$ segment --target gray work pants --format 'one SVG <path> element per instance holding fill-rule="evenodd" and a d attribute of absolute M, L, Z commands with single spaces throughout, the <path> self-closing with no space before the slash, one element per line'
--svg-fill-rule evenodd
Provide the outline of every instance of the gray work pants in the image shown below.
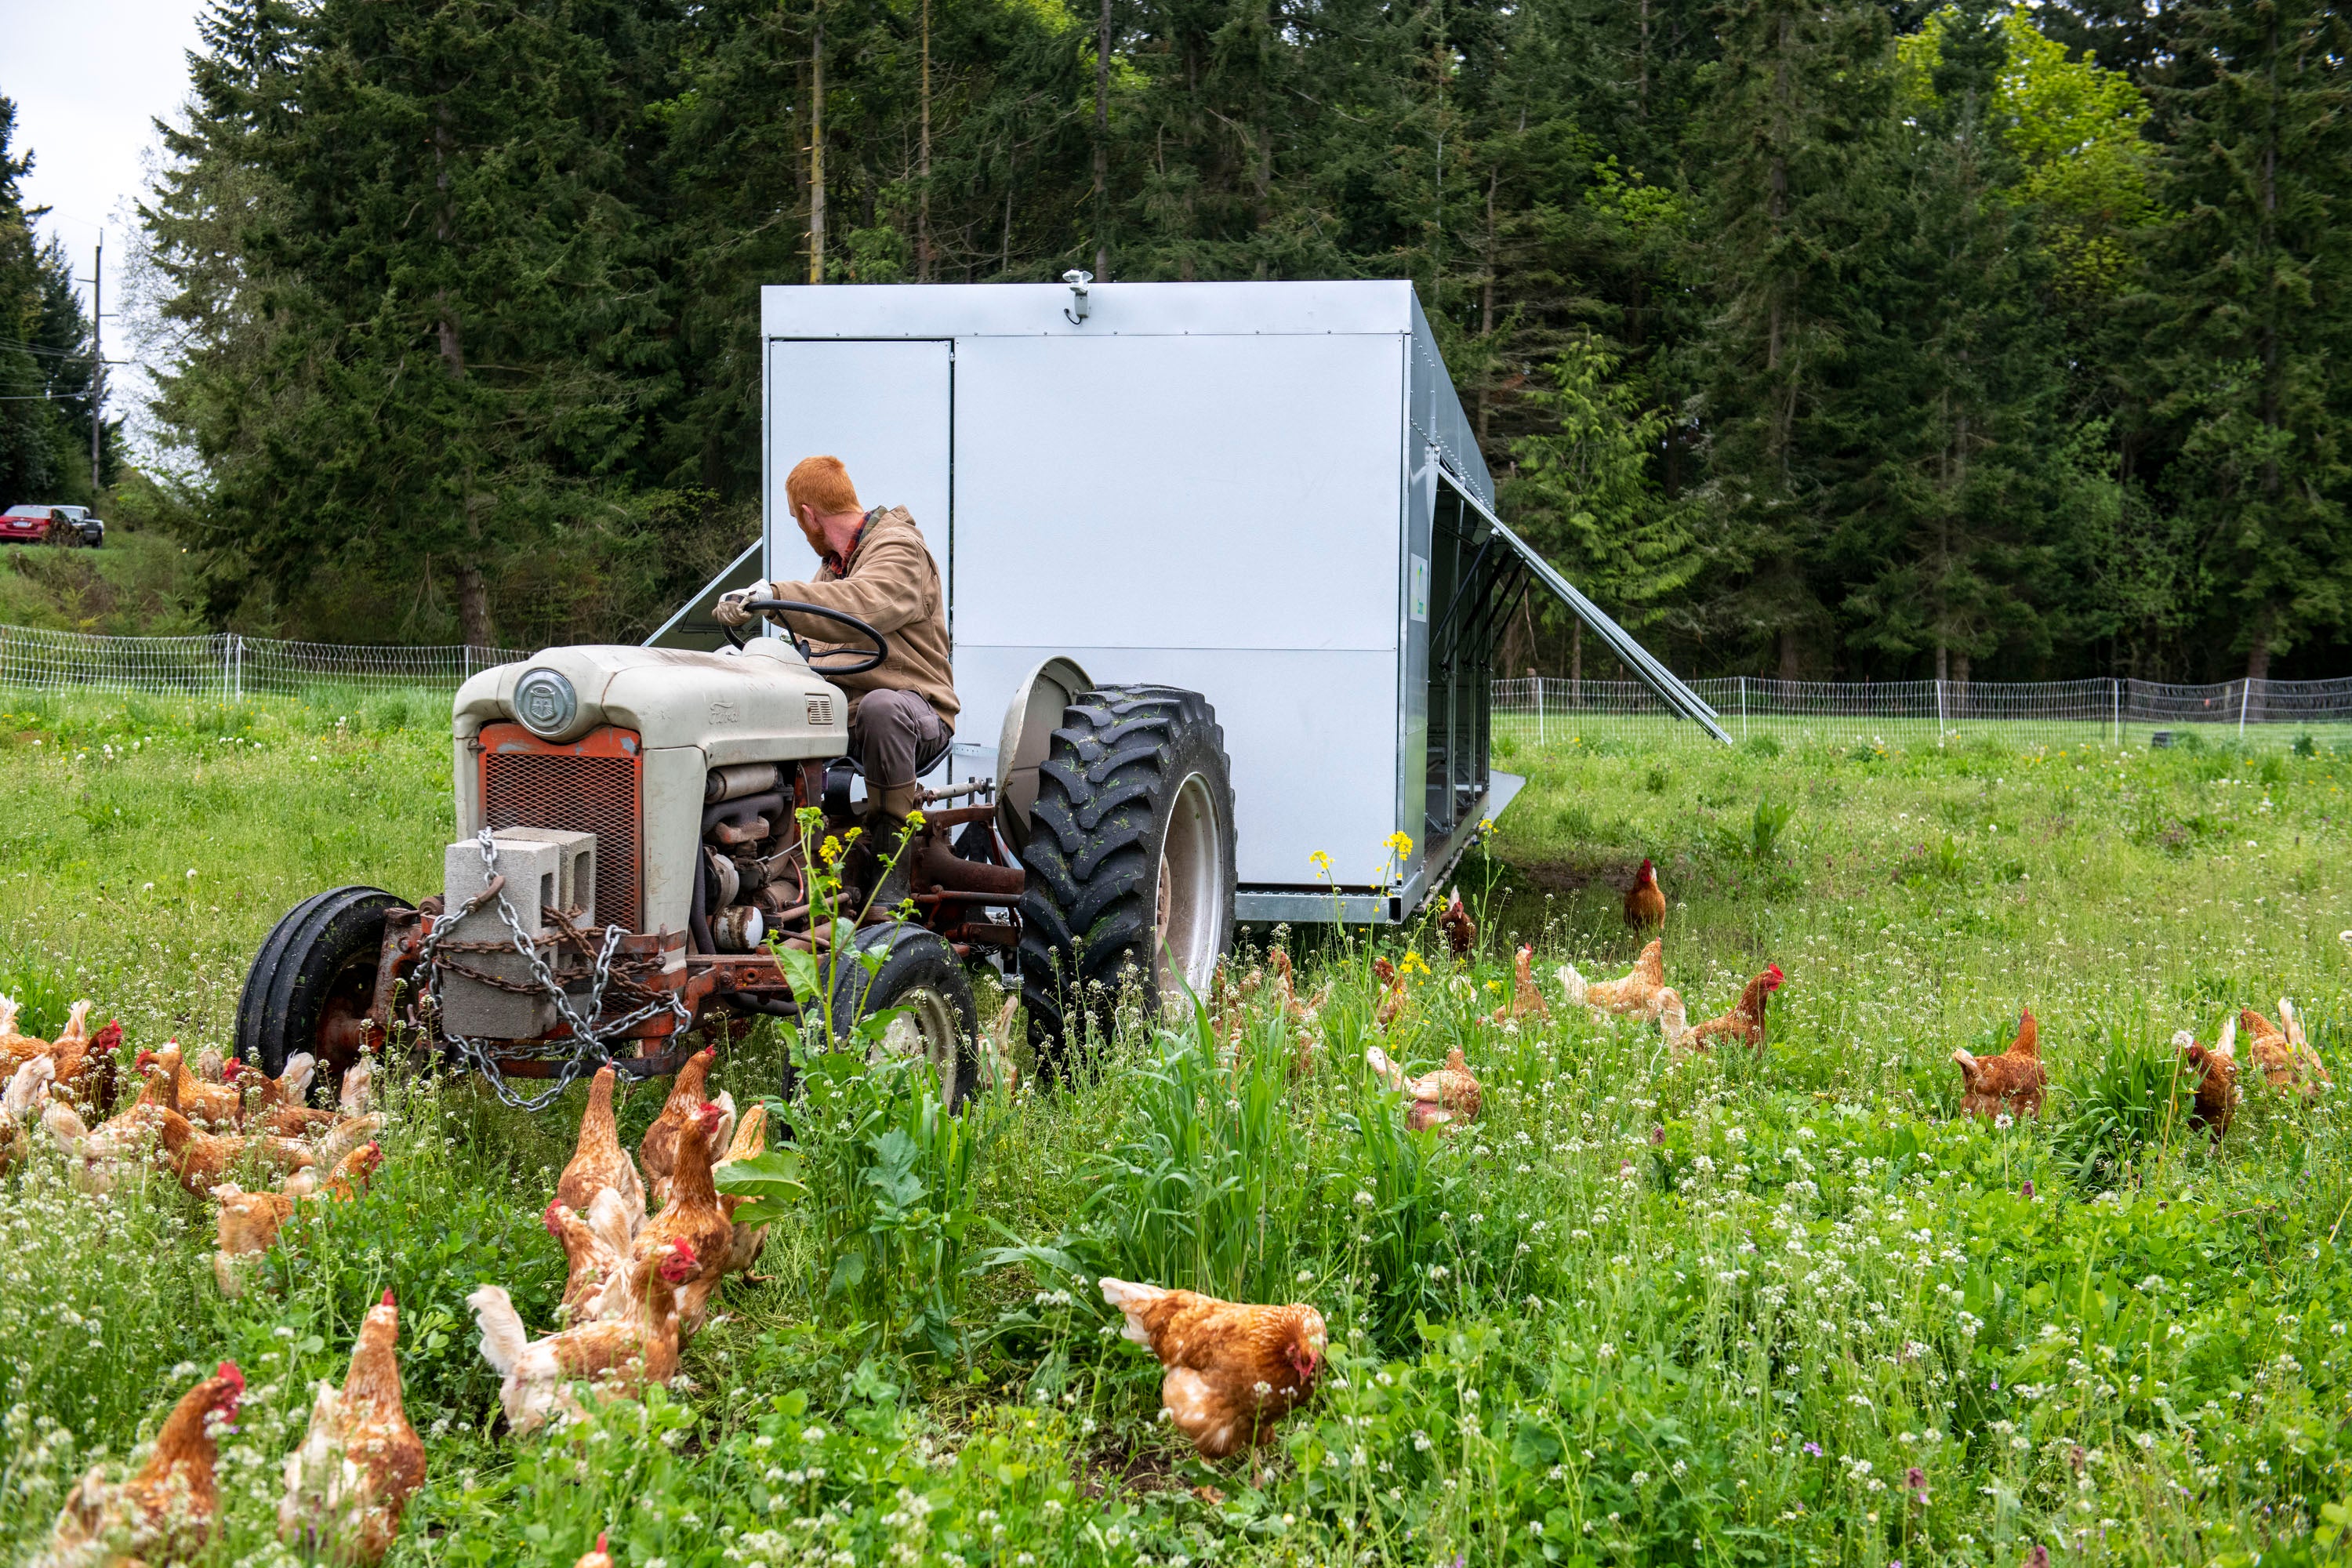
<path fill-rule="evenodd" d="M 849 720 L 849 752 L 862 763 L 869 794 L 915 784 L 918 757 L 939 751 L 950 736 L 950 728 L 922 696 L 908 690 L 876 689 L 865 693 L 857 701 Z"/>

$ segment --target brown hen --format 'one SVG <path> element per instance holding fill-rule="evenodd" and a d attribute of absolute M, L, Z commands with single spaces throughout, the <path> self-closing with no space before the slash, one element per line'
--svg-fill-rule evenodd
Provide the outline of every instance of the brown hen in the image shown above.
<path fill-rule="evenodd" d="M 2313 1099 L 2333 1083 L 2315 1053 L 2308 1046 L 2301 1021 L 2289 999 L 2282 998 L 2279 1003 L 2283 1028 L 2252 1008 L 2241 1010 L 2237 1021 L 2245 1032 L 2249 1056 L 2273 1089 Z"/>
<path fill-rule="evenodd" d="M 582 1413 L 572 1385 L 585 1381 L 602 1397 L 632 1397 L 652 1383 L 667 1384 L 678 1367 L 677 1290 L 699 1266 L 689 1247 L 681 1244 L 633 1260 L 628 1273 L 631 1310 L 620 1318 L 577 1326 L 536 1341 L 530 1340 L 504 1288 L 484 1285 L 467 1298 L 480 1327 L 482 1354 L 503 1378 L 500 1397 L 510 1428 L 519 1435 L 532 1431 L 554 1415 Z"/>
<path fill-rule="evenodd" d="M 1465 907 L 1458 888 L 1453 891 L 1448 903 L 1440 915 L 1439 921 L 1452 953 L 1457 960 L 1468 958 L 1475 947 L 1478 929 L 1475 921 Z"/>
<path fill-rule="evenodd" d="M 599 1192 L 609 1188 L 620 1197 L 633 1229 L 642 1222 L 646 1212 L 646 1192 L 635 1165 L 618 1140 L 614 1107 L 616 1070 L 609 1064 L 599 1069 L 592 1081 L 573 1154 L 559 1179 L 556 1200 L 577 1213 L 586 1215 Z"/>
<path fill-rule="evenodd" d="M 1572 964 L 1564 964 L 1556 973 L 1570 1003 L 1583 1005 L 1598 1014 L 1615 1014 L 1651 1023 L 1658 1018 L 1664 1005 L 1663 939 L 1654 939 L 1641 951 L 1632 970 L 1624 976 L 1610 982 L 1587 982 Z"/>
<path fill-rule="evenodd" d="M 1491 1020 L 1499 1023 L 1528 1016 L 1549 1018 L 1549 1008 L 1532 975 L 1532 944 L 1522 944 L 1514 954 L 1514 990 L 1512 999 L 1495 1012 Z"/>
<path fill-rule="evenodd" d="M 299 1142 L 267 1134 L 246 1136 L 211 1134 L 198 1131 L 180 1110 L 166 1108 L 163 1112 L 161 1140 L 163 1162 L 192 1196 L 205 1197 L 249 1156 L 275 1170 L 289 1171 L 314 1164 L 313 1151 Z"/>
<path fill-rule="evenodd" d="M 706 1280 L 714 1287 L 725 1270 L 733 1237 L 731 1219 L 720 1204 L 711 1180 L 715 1146 L 720 1135 L 722 1113 L 718 1106 L 706 1102 L 681 1131 L 676 1148 L 676 1163 L 669 1203 L 640 1230 L 631 1247 L 638 1259 L 657 1256 L 666 1247 L 689 1246 L 693 1263 L 688 1275 L 677 1282 L 683 1289 Z M 700 1324 L 681 1330 L 688 1338 Z"/>
<path fill-rule="evenodd" d="M 2015 1117 L 2040 1116 L 2048 1074 L 2039 1057 L 2038 1026 L 2029 1008 L 2021 1013 L 2018 1032 L 2011 1046 L 2000 1055 L 1979 1059 L 1963 1048 L 1953 1051 L 1951 1058 L 1960 1068 L 1965 1088 L 1960 1108 L 1963 1113 L 1989 1119 L 2005 1112 Z"/>
<path fill-rule="evenodd" d="M 74 1486 L 56 1521 L 47 1551 L 33 1560 L 34 1568 L 121 1568 L 194 1558 L 209 1543 L 217 1523 L 215 1431 L 234 1419 L 246 1384 L 236 1363 L 224 1360 L 215 1372 L 180 1398 L 158 1432 L 152 1456 L 136 1473 L 117 1484 L 105 1481 L 102 1468 L 93 1468 Z"/>
<path fill-rule="evenodd" d="M 1205 1458 L 1221 1458 L 1263 1439 L 1285 1413 L 1310 1398 L 1323 1363 L 1327 1331 L 1321 1313 L 1308 1305 L 1264 1306 L 1230 1303 L 1187 1290 L 1171 1290 L 1106 1278 L 1099 1281 L 1105 1300 L 1126 1314 L 1125 1339 L 1151 1349 L 1166 1370 L 1161 1389 L 1162 1405 Z"/>
<path fill-rule="evenodd" d="M 292 1217 L 298 1197 L 316 1195 L 349 1202 L 362 1191 L 384 1157 L 380 1145 L 370 1142 L 344 1155 L 323 1184 L 304 1184 L 305 1191 L 245 1192 L 232 1182 L 213 1188 L 210 1194 L 221 1205 L 215 1223 L 216 1248 L 213 1263 L 216 1284 L 226 1297 L 241 1297 L 251 1259 L 273 1247 L 285 1224 Z M 299 1175 L 309 1176 L 316 1167 L 305 1167 Z M 289 1176 L 287 1186 L 294 1185 L 297 1177 Z"/>
<path fill-rule="evenodd" d="M 2172 1040 L 2183 1058 L 2185 1074 L 2193 1085 L 2194 1100 L 2190 1117 L 2192 1123 L 2210 1128 L 2217 1143 L 2222 1139 L 2242 1097 L 2234 1049 L 2235 1019 L 2225 1019 L 2220 1041 L 2210 1048 L 2199 1043 L 2189 1030 L 2178 1031 Z"/>
<path fill-rule="evenodd" d="M 652 1205 L 667 1204 L 680 1132 L 706 1100 L 705 1084 L 717 1053 L 715 1047 L 705 1047 L 692 1055 L 677 1072 L 664 1107 L 641 1141 L 638 1154 L 646 1191 Z M 583 1137 L 587 1128 L 583 1118 Z"/>
<path fill-rule="evenodd" d="M 1710 1049 L 1710 1042 L 1718 1039 L 1748 1046 L 1760 1055 L 1766 1045 L 1766 1015 L 1769 998 L 1784 982 L 1785 975 L 1776 962 L 1751 978 L 1729 1011 L 1681 1032 L 1672 1042 L 1680 1049 L 1703 1052 Z M 1674 1010 L 1680 1008 L 1680 996 L 1673 995 Z"/>
<path fill-rule="evenodd" d="M 397 1351 L 398 1312 L 389 1289 L 363 1321 L 341 1389 L 320 1380 L 304 1441 L 284 1466 L 285 1489 L 278 1514 L 280 1540 L 331 1562 L 369 1568 L 383 1559 L 398 1535 L 406 1502 L 425 1478 L 425 1449 L 406 1417 Z"/>
<path fill-rule="evenodd" d="M 1434 1125 L 1444 1131 L 1455 1122 L 1475 1120 L 1482 1106 L 1481 1086 L 1467 1068 L 1464 1054 L 1458 1045 L 1450 1048 L 1444 1067 L 1415 1080 L 1405 1078 L 1402 1069 L 1378 1046 L 1367 1048 L 1367 1065 L 1389 1088 L 1407 1097 L 1406 1123 L 1416 1131 Z"/>

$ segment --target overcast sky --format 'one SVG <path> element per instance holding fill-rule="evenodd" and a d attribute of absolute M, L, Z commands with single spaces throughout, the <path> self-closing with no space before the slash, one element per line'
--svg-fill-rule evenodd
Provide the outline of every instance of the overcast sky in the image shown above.
<path fill-rule="evenodd" d="M 39 233 L 62 237 L 74 258 L 76 278 L 88 277 L 93 242 L 105 231 L 108 310 L 121 298 L 120 261 L 125 256 L 145 157 L 156 146 L 152 120 L 175 116 L 187 90 L 185 53 L 197 44 L 196 24 L 204 0 L 0 0 L 0 94 L 14 100 L 17 110 L 13 149 L 17 157 L 30 151 L 36 163 L 22 186 L 26 205 L 55 209 L 37 222 Z M 110 321 L 108 358 L 118 358 L 125 347 Z M 110 412 L 125 412 L 110 397 Z"/>

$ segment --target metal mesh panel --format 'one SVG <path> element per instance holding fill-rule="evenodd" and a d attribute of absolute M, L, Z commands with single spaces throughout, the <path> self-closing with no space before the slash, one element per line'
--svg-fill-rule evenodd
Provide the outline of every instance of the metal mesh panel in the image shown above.
<path fill-rule="evenodd" d="M 618 924 L 634 932 L 640 929 L 638 904 L 639 824 L 639 763 L 634 758 L 491 751 L 483 759 L 484 825 L 492 829 L 518 826 L 593 832 L 597 836 L 594 918 L 599 924 Z"/>
<path fill-rule="evenodd" d="M 1837 683 L 1726 677 L 1686 683 L 1717 710 L 1734 741 L 1762 734 L 1796 743 L 1931 745 L 1979 734 L 2023 743 L 2147 745 L 2155 731 L 2170 730 L 2258 745 L 2285 745 L 2306 734 L 2321 744 L 2352 744 L 2352 679 L 2231 682 L 2190 687 L 2116 679 L 2035 683 L 1935 681 Z M 1633 681 L 1522 678 L 1494 682 L 1493 706 L 1497 733 L 1545 746 L 1612 741 L 1648 744 L 1706 739 L 1697 726 L 1678 721 L 1645 685 Z"/>
<path fill-rule="evenodd" d="M 409 689 L 452 689 L 480 670 L 530 658 L 529 652 L 482 647 L 409 647 L 318 644 L 222 634 L 169 637 L 111 637 L 0 626 L 0 689 L 138 693 L 236 700 L 253 695 L 300 696 L 316 691 L 373 691 Z"/>

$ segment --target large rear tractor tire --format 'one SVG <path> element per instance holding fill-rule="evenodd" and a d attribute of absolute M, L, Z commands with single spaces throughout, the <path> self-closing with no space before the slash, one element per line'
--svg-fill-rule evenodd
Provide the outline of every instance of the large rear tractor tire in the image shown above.
<path fill-rule="evenodd" d="M 919 927 L 896 922 L 866 927 L 856 933 L 856 951 L 867 956 L 882 953 L 879 967 L 869 975 L 862 962 L 842 963 L 833 984 L 832 1011 L 836 1043 L 847 1043 L 857 1022 L 890 1008 L 901 1011 L 886 1027 L 875 1048 L 876 1053 L 926 1060 L 938 1075 L 941 1104 L 951 1113 L 960 1112 L 978 1085 L 977 1007 L 968 977 L 954 951 L 941 936 Z"/>
<path fill-rule="evenodd" d="M 347 887 L 315 895 L 285 916 L 268 935 L 248 972 L 237 1012 L 234 1052 L 236 1058 L 277 1078 L 296 1053 L 309 1051 L 316 1060 L 320 1078 L 331 1090 L 355 1058 L 356 1024 L 371 1006 L 388 911 L 411 907 L 390 892 L 370 887 Z"/>
<path fill-rule="evenodd" d="M 1234 929 L 1235 852 L 1230 766 L 1213 710 L 1202 695 L 1169 686 L 1097 687 L 1066 707 L 1041 770 L 1033 828 L 1022 856 L 1029 876 L 1023 900 L 1020 963 L 1030 1038 L 1042 1068 L 1060 1078 L 1070 1071 L 1073 1045 L 1089 1029 L 1105 1034 L 1123 985 L 1139 983 L 1167 1008 L 1207 997 L 1217 963 L 1232 947 Z"/>

